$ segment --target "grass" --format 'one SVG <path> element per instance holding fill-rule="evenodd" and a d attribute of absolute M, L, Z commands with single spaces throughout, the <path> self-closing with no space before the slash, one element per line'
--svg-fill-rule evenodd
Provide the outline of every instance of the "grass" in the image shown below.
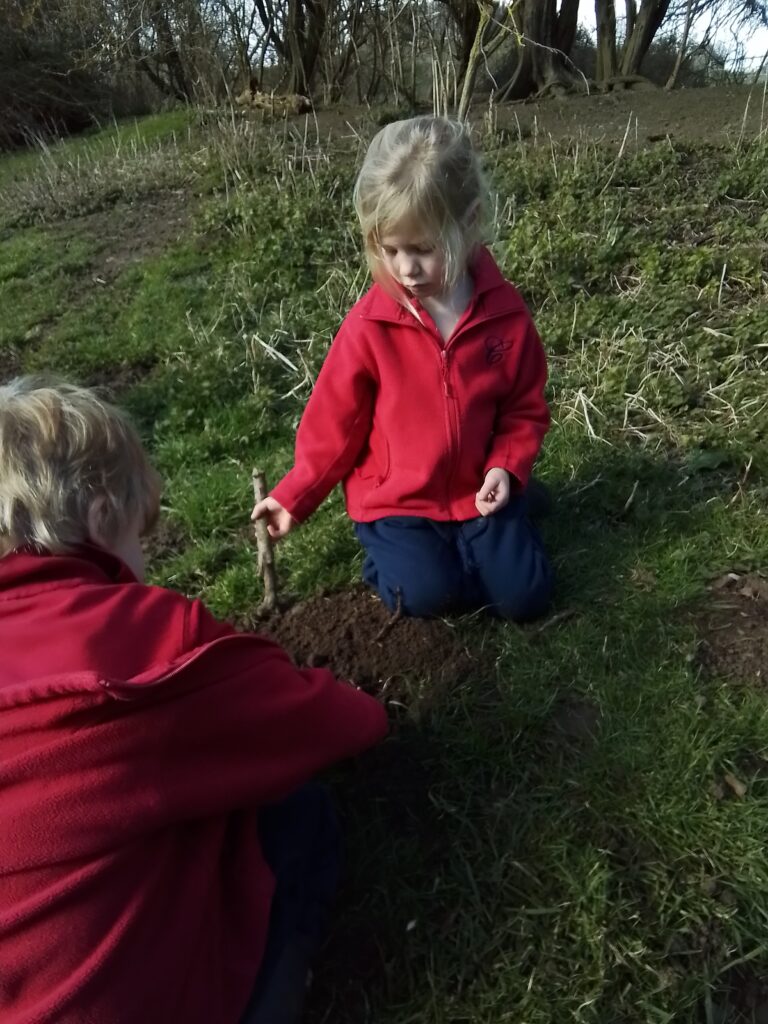
<path fill-rule="evenodd" d="M 137 145 L 146 146 L 165 143 L 176 137 L 184 137 L 188 132 L 193 116 L 184 107 L 148 118 L 123 120 L 71 139 L 48 142 L 41 139 L 31 148 L 4 155 L 0 164 L 0 188 L 6 188 L 12 183 L 35 177 L 46 176 L 51 166 L 74 163 L 80 160 L 91 161 L 109 157 L 116 151 L 130 149 Z"/>
<path fill-rule="evenodd" d="M 320 969 L 311 1009 L 312 1021 L 389 1024 L 714 1022 L 739 1018 L 723 1008 L 722 987 L 737 965 L 766 978 L 768 785 L 748 767 L 768 749 L 765 695 L 698 674 L 689 609 L 705 598 L 707 580 L 729 568 L 766 566 L 766 371 L 768 326 L 765 133 L 722 149 L 666 143 L 644 149 L 499 138 L 491 130 L 483 142 L 498 201 L 494 253 L 529 301 L 550 354 L 554 424 L 539 467 L 556 494 L 556 513 L 543 527 L 559 576 L 555 613 L 570 613 L 543 631 L 475 621 L 457 625 L 480 653 L 482 669 L 427 711 L 414 706 L 387 744 L 336 778 L 349 838 L 349 875 L 337 926 Z M 0 305 L 0 353 L 11 368 L 52 369 L 85 381 L 110 384 L 137 418 L 167 483 L 165 543 L 157 540 L 153 579 L 202 596 L 220 615 L 238 615 L 260 600 L 248 527 L 251 465 L 260 463 L 273 481 L 290 465 L 293 433 L 327 345 L 342 315 L 364 286 L 350 200 L 355 164 L 370 128 L 323 141 L 310 131 L 223 121 L 180 128 L 161 119 L 125 129 L 146 141 L 116 148 L 113 134 L 59 146 L 54 179 L 50 156 L 23 157 L 23 178 L 0 166 Z M 186 234 L 133 262 L 106 285 L 94 289 L 88 277 L 105 246 L 74 216 L 90 210 L 111 217 L 116 248 L 123 204 L 172 187 L 198 197 Z M 303 529 L 288 537 L 278 556 L 287 587 L 300 596 L 357 579 L 361 557 L 336 494 Z M 552 728 L 553 716 L 579 702 L 600 718 L 596 737 L 562 737 Z M 745 777 L 745 799 L 714 800 L 711 785 L 725 770 Z M 66 182 L 64 199 L 51 185 Z"/>

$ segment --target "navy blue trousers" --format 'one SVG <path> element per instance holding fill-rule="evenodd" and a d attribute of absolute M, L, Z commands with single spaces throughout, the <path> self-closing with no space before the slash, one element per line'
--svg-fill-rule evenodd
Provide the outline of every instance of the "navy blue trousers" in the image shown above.
<path fill-rule="evenodd" d="M 339 826 L 329 795 L 322 785 L 310 782 L 280 803 L 259 811 L 259 833 L 263 853 L 276 879 L 266 948 L 254 990 L 240 1024 L 298 1024 L 301 1017 L 310 965 L 326 936 L 339 877 L 341 860 Z"/>
<path fill-rule="evenodd" d="M 366 552 L 363 569 L 363 579 L 378 592 L 386 606 L 394 612 L 400 604 L 403 613 L 414 617 L 433 617 L 452 611 L 463 611 L 485 607 L 499 616 L 517 621 L 527 621 L 542 615 L 549 605 L 552 589 L 552 571 L 537 530 L 529 519 L 526 498 L 522 495 L 512 498 L 504 508 L 492 515 L 461 522 L 442 522 L 420 517 L 394 516 L 355 525 L 356 533 Z"/>

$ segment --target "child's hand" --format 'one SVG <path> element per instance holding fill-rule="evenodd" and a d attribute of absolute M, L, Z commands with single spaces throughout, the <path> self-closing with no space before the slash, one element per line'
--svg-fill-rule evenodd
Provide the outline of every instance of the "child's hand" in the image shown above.
<path fill-rule="evenodd" d="M 491 515 L 498 511 L 508 503 L 510 495 L 510 477 L 509 472 L 501 468 L 491 468 L 487 473 L 481 489 L 476 494 L 475 504 L 482 517 Z"/>
<path fill-rule="evenodd" d="M 255 505 L 250 519 L 254 522 L 261 518 L 267 518 L 267 528 L 270 535 L 274 540 L 278 540 L 290 532 L 297 523 L 287 510 L 282 507 L 274 498 L 268 496 Z"/>

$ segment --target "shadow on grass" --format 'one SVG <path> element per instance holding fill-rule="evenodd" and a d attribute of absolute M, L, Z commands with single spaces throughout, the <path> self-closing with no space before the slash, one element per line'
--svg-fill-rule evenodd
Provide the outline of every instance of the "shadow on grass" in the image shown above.
<path fill-rule="evenodd" d="M 707 778 L 693 761 L 705 755 L 688 744 L 695 712 L 693 671 L 686 657 L 686 627 L 673 612 L 720 569 L 729 538 L 729 502 L 736 518 L 746 485 L 738 457 L 722 453 L 663 460 L 640 452 L 600 451 L 576 481 L 552 482 L 556 509 L 541 531 L 557 564 L 560 583 L 551 624 L 468 626 L 494 671 L 456 687 L 417 724 L 406 722 L 390 740 L 339 778 L 337 788 L 348 835 L 349 873 L 333 934 L 318 966 L 308 1022 L 495 1021 L 511 1009 L 534 1020 L 535 987 L 526 984 L 542 972 L 559 1012 L 581 1020 L 579 1007 L 591 998 L 612 1021 L 697 1004 L 715 965 L 723 963 L 734 942 L 733 927 L 722 925 L 716 950 L 702 938 L 697 919 L 716 920 L 698 876 L 718 851 L 704 849 L 708 829 Z M 696 837 L 677 849 L 678 816 L 687 805 L 699 814 Z M 613 970 L 605 970 L 606 946 L 631 949 L 633 941 L 646 951 L 618 954 Z M 686 946 L 686 960 L 668 963 L 675 938 Z M 665 777 L 675 779 L 684 796 L 669 790 Z M 689 892 L 677 908 L 670 894 Z"/>

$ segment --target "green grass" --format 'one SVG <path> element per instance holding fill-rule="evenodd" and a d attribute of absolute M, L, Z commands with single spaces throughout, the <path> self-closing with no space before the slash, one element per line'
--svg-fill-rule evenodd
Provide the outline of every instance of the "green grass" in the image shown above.
<path fill-rule="evenodd" d="M 167 141 L 176 137 L 183 138 L 194 121 L 194 114 L 187 108 L 178 108 L 162 114 L 113 122 L 110 126 L 71 139 L 47 141 L 40 141 L 36 147 L 4 155 L 0 161 L 0 190 L 15 182 L 40 173 L 41 158 L 50 163 L 67 162 L 108 156 L 116 150 L 129 148 L 136 144 L 146 146 Z"/>
<path fill-rule="evenodd" d="M 336 779 L 349 839 L 347 886 L 334 933 L 320 968 L 310 1018 L 335 1024 L 528 1024 L 717 1021 L 722 976 L 739 961 L 766 978 L 768 784 L 749 767 L 768 747 L 765 695 L 698 674 L 689 609 L 705 598 L 707 580 L 728 569 L 766 566 L 766 361 L 768 357 L 766 135 L 729 150 L 663 145 L 623 153 L 586 143 L 533 147 L 485 140 L 491 176 L 499 197 L 495 254 L 531 304 L 550 355 L 554 423 L 539 468 L 555 492 L 556 514 L 542 525 L 559 577 L 555 611 L 571 614 L 543 631 L 480 621 L 460 623 L 482 666 L 436 704 L 404 715 L 392 739 Z M 87 275 L 100 242 L 65 217 L 82 208 L 109 209 L 102 185 L 77 178 L 76 200 L 64 208 L 32 187 L 29 214 L 0 240 L 0 353 L 29 369 L 50 368 L 88 382 L 111 383 L 136 418 L 168 483 L 165 504 L 173 542 L 159 549 L 152 579 L 202 596 L 219 615 L 241 615 L 261 598 L 248 527 L 251 465 L 259 463 L 274 481 L 290 464 L 295 426 L 333 331 L 364 283 L 350 199 L 356 143 L 319 144 L 278 128 L 251 130 L 219 124 L 196 129 L 172 185 L 202 196 L 187 234 L 95 290 Z M 280 547 L 279 565 L 286 587 L 299 596 L 353 581 L 359 573 L 360 554 L 337 494 Z M 600 723 L 596 739 L 570 743 L 551 728 L 555 709 L 578 698 L 598 710 Z M 713 800 L 712 783 L 731 769 L 750 786 L 744 800 Z M 131 177 L 131 159 L 148 191 L 151 172 L 139 146 L 125 156 L 120 181 Z M 168 121 L 143 122 L 144 138 L 167 145 Z M 27 156 L 27 175 L 50 173 Z"/>

